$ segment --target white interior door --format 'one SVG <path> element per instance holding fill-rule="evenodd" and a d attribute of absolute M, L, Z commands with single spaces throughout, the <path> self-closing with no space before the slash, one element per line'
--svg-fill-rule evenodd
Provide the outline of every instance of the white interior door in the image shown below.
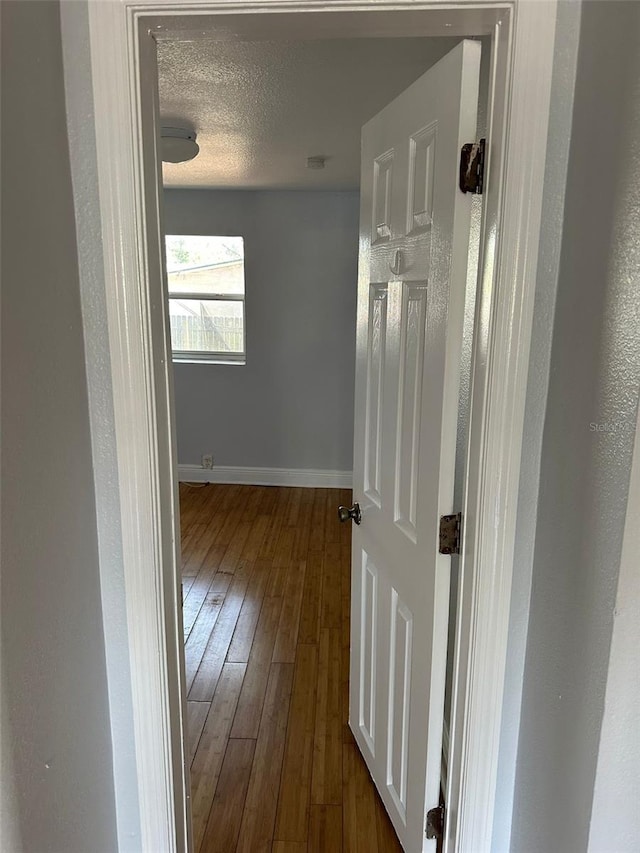
<path fill-rule="evenodd" d="M 435 842 L 425 839 L 425 812 L 439 802 L 448 612 L 450 557 L 438 554 L 439 515 L 452 512 L 459 375 L 470 220 L 470 198 L 457 189 L 460 146 L 475 139 L 481 46 L 478 42 L 464 41 L 363 127 L 357 339 L 354 498 L 361 506 L 362 519 L 353 536 L 350 725 L 405 851 L 435 850 Z"/>

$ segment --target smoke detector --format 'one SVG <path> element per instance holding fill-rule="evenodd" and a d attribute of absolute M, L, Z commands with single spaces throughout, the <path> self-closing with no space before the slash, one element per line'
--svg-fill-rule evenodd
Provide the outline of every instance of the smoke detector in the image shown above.
<path fill-rule="evenodd" d="M 188 129 L 176 127 L 161 127 L 161 155 L 164 162 L 178 163 L 189 161 L 195 158 L 199 152 L 199 147 L 196 141 L 196 133 Z"/>

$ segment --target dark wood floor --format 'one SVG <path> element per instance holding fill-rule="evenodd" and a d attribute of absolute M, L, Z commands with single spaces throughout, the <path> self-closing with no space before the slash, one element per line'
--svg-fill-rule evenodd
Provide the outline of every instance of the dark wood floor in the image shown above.
<path fill-rule="evenodd" d="M 195 853 L 388 853 L 402 850 L 347 726 L 348 707 L 350 526 L 337 523 L 336 505 L 349 502 L 350 492 L 336 490 L 214 485 L 202 487 L 180 485 L 183 566 L 184 622 L 194 842 Z"/>

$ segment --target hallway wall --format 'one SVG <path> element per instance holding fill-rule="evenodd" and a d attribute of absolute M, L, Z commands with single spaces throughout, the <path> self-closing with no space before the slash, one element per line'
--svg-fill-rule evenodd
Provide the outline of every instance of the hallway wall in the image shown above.
<path fill-rule="evenodd" d="M 559 278 L 542 455 L 538 513 L 511 845 L 514 853 L 556 850 L 569 853 L 587 850 L 602 721 L 640 382 L 640 265 L 637 206 L 640 189 L 640 3 L 588 2 L 583 4 Z M 622 779 L 614 780 L 621 809 L 631 792 Z M 631 846 L 610 846 L 591 849 L 624 853 Z M 634 672 L 629 649 L 628 675 Z M 637 731 L 628 731 L 627 738 L 637 737 Z"/>
<path fill-rule="evenodd" d="M 244 236 L 246 296 L 246 365 L 174 364 L 176 412 L 179 464 L 199 465 L 203 453 L 212 453 L 218 466 L 351 471 L 352 463 L 359 194 L 355 192 L 165 190 L 165 229 L 167 234 L 203 234 Z"/>
<path fill-rule="evenodd" d="M 7 853 L 59 853 L 113 853 L 117 848 L 112 760 L 98 560 L 96 518 L 75 224 L 66 121 L 59 2 L 4 2 L 1 6 L 2 52 L 2 569 L 1 589 L 2 801 L 0 848 Z"/>

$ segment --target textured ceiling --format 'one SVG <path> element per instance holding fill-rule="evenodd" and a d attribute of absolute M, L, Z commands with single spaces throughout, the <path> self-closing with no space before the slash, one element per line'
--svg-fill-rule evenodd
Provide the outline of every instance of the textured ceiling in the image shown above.
<path fill-rule="evenodd" d="M 366 39 L 362 38 L 287 42 L 259 41 L 159 41 L 158 48 L 161 118 L 166 125 L 181 119 L 196 130 L 201 151 L 196 160 L 181 164 L 163 164 L 163 176 L 166 187 L 302 188 L 345 189 L 359 186 L 360 127 L 455 45 L 458 38 L 424 38 Z M 307 156 L 326 155 L 326 169 L 313 171 L 306 168 Z"/>

